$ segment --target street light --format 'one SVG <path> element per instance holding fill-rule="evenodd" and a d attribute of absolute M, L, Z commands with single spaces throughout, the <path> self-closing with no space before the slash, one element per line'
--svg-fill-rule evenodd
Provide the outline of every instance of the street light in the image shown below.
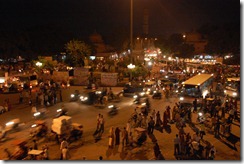
<path fill-rule="evenodd" d="M 133 42 L 133 0 L 131 0 L 130 3 L 131 3 L 130 6 L 131 7 L 130 10 L 131 10 L 130 13 L 130 49 L 131 51 L 130 54 L 131 52 L 130 57 L 131 55 L 130 59 L 132 63 L 132 56 Z"/>
<path fill-rule="evenodd" d="M 41 67 L 42 65 L 42 63 L 38 61 L 36 64 L 36 66 Z"/>
<path fill-rule="evenodd" d="M 134 66 L 131 62 L 128 66 L 127 64 L 127 68 L 131 70 L 130 73 L 130 81 L 132 81 L 132 69 L 136 68 L 135 67 L 135 64 Z"/>

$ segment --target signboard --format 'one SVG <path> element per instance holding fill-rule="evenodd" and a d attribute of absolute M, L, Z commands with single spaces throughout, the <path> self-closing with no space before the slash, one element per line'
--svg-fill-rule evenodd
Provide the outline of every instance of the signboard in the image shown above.
<path fill-rule="evenodd" d="M 69 79 L 69 75 L 68 71 L 53 71 L 52 79 L 55 81 L 63 81 L 67 82 Z"/>
<path fill-rule="evenodd" d="M 101 85 L 104 86 L 116 86 L 117 84 L 118 77 L 118 73 L 101 73 Z"/>
<path fill-rule="evenodd" d="M 74 85 L 88 85 L 89 81 L 89 75 L 90 77 L 89 69 L 87 68 L 79 67 L 75 67 L 74 70 Z"/>

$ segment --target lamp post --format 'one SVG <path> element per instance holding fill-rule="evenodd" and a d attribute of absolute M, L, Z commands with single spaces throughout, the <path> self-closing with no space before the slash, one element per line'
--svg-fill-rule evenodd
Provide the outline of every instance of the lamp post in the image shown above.
<path fill-rule="evenodd" d="M 41 67 L 42 65 L 42 63 L 38 61 L 36 64 L 36 66 Z"/>
<path fill-rule="evenodd" d="M 136 68 L 135 67 L 135 64 L 134 66 L 131 62 L 128 66 L 127 64 L 127 68 L 130 69 L 130 81 L 132 81 L 132 69 Z"/>
<path fill-rule="evenodd" d="M 133 49 L 132 51 L 133 47 L 133 0 L 130 0 L 130 59 L 132 63 L 132 59 L 133 57 L 132 53 Z"/>

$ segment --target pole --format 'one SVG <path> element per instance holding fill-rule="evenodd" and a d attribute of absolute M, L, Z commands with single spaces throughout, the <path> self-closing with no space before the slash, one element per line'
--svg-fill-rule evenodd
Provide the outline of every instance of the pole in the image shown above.
<path fill-rule="evenodd" d="M 133 0 L 129 1 L 131 2 L 130 8 L 131 6 L 130 19 L 130 54 L 131 52 L 130 57 L 131 55 L 130 59 L 132 64 L 132 60 L 133 56 L 132 53 L 133 49 L 132 51 L 133 47 Z"/>

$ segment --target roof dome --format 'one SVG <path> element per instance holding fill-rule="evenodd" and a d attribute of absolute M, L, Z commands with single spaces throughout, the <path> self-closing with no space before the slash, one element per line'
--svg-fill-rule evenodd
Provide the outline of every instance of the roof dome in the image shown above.
<path fill-rule="evenodd" d="M 94 33 L 89 36 L 90 41 L 94 43 L 103 43 L 102 36 L 95 31 Z"/>

